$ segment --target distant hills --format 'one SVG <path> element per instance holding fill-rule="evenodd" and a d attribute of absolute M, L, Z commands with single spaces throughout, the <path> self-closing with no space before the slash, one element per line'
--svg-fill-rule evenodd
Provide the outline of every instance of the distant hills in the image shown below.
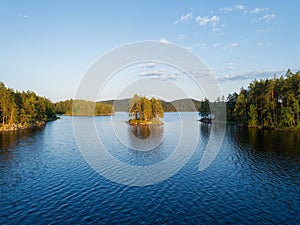
<path fill-rule="evenodd" d="M 200 105 L 200 101 L 193 99 L 178 99 L 180 100 L 176 100 L 169 102 L 168 102 L 161 100 L 162 105 L 165 112 L 177 112 L 175 111 L 184 112 L 191 112 L 198 111 L 198 109 Z M 128 111 L 128 107 L 129 105 L 128 103 L 130 99 L 128 98 L 129 99 L 113 100 L 100 101 L 100 103 L 104 103 L 106 104 L 113 105 L 116 112 L 121 112 Z"/>

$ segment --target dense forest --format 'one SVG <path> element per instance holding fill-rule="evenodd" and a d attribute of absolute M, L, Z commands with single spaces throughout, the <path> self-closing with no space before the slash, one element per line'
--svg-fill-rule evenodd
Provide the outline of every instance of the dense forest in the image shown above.
<path fill-rule="evenodd" d="M 54 104 L 55 110 L 57 114 L 73 116 L 96 116 L 111 115 L 115 113 L 113 106 L 109 104 L 96 102 L 81 100 L 74 100 L 70 99 L 70 100 L 61 101 Z"/>
<path fill-rule="evenodd" d="M 129 104 L 129 113 L 132 118 L 129 122 L 131 124 L 142 124 L 144 123 L 159 124 L 161 123 L 159 119 L 163 117 L 163 113 L 164 113 L 160 100 L 153 98 L 149 99 L 138 95 L 135 95 L 130 99 Z"/>
<path fill-rule="evenodd" d="M 247 89 L 242 88 L 238 95 L 237 93 L 229 94 L 226 100 L 227 120 L 233 122 L 253 127 L 279 128 L 300 130 L 300 75 L 300 71 L 296 72 L 295 74 L 288 70 L 285 76 L 277 77 L 270 79 L 255 80 L 251 82 Z M 202 116 L 208 116 L 210 113 L 208 100 L 206 99 L 200 102 L 199 113 Z M 220 99 L 215 102 L 209 104 L 217 104 L 225 101 Z"/>
<path fill-rule="evenodd" d="M 22 91 L 22 92 L 15 91 L 11 88 L 7 88 L 1 81 L 0 83 L 0 117 L 1 121 L 0 126 L 1 129 L 18 129 L 31 127 L 36 126 L 43 124 L 47 121 L 51 120 L 56 119 L 56 116 L 54 107 L 50 100 L 44 97 L 37 96 L 34 92 L 27 91 L 27 92 Z"/>

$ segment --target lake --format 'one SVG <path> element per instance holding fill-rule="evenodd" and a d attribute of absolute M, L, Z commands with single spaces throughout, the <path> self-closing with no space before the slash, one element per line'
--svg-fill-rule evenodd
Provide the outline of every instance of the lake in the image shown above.
<path fill-rule="evenodd" d="M 17 132 L 0 133 L 0 207 L 0 224 L 102 224 L 106 223 L 171 224 L 253 224 L 258 223 L 271 224 L 300 224 L 300 133 L 251 129 L 230 125 L 204 124 L 197 121 L 195 113 L 165 113 L 164 125 L 148 127 L 130 127 L 124 122 L 127 118 L 127 113 L 118 113 L 113 117 L 73 117 L 62 116 L 60 120 L 48 123 L 44 128 Z M 213 160 L 199 170 L 201 160 L 210 154 Z M 213 152 L 208 152 L 216 147 L 221 142 L 220 149 L 216 148 Z"/>

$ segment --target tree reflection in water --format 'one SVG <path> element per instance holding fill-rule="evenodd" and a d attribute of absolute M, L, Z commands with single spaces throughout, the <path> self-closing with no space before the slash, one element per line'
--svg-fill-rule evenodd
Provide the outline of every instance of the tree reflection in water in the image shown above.
<path fill-rule="evenodd" d="M 143 140 L 148 138 L 151 134 L 151 130 L 150 130 L 149 126 L 130 126 L 130 129 L 133 135 L 138 138 Z"/>
<path fill-rule="evenodd" d="M 162 142 L 164 138 L 164 125 L 159 125 L 139 126 L 134 126 L 130 125 L 129 127 L 128 125 L 128 134 L 130 142 L 129 146 L 134 149 L 136 150 L 147 151 L 152 150 L 159 146 Z"/>

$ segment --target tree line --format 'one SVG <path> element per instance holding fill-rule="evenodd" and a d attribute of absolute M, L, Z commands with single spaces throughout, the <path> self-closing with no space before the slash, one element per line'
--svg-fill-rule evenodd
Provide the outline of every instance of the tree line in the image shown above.
<path fill-rule="evenodd" d="M 289 70 L 288 70 L 285 76 L 281 76 L 278 78 L 274 75 L 273 79 L 267 79 L 255 80 L 250 83 L 247 89 L 241 88 L 240 92 L 238 93 L 229 94 L 226 100 L 225 100 L 227 115 L 227 120 L 233 122 L 253 127 L 282 128 L 292 128 L 300 129 L 300 71 L 293 73 Z M 210 112 L 208 105 L 209 101 L 206 99 L 200 102 L 199 113 L 202 115 L 208 116 Z M 224 100 L 218 100 L 212 104 L 216 104 L 224 102 Z"/>
<path fill-rule="evenodd" d="M 41 122 L 45 122 L 56 118 L 55 110 L 53 105 L 50 100 L 44 97 L 37 96 L 34 92 L 29 91 L 23 92 L 25 91 L 19 92 L 5 86 L 4 83 L 0 82 L 0 127 L 19 127 L 17 126 L 26 127 L 30 127 L 35 125 Z"/>
<path fill-rule="evenodd" d="M 104 103 L 88 101 L 84 100 L 77 100 L 69 99 L 71 100 L 60 101 L 56 103 L 54 103 L 55 110 L 57 114 L 73 116 L 96 116 L 111 115 L 115 113 L 114 107 L 112 105 Z"/>

